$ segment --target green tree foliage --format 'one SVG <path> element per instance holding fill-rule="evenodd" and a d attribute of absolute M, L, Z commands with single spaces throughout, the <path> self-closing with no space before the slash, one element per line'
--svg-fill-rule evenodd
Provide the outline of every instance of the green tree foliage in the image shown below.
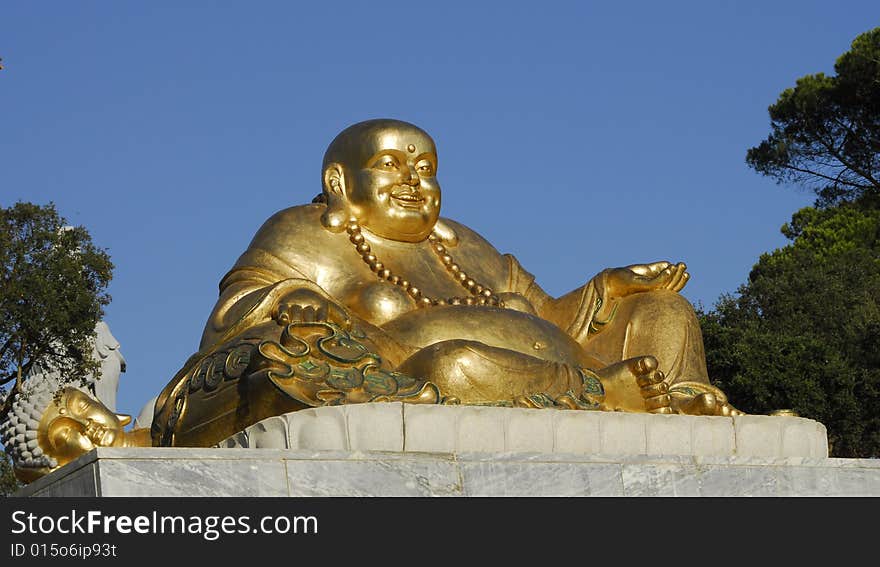
<path fill-rule="evenodd" d="M 740 409 L 759 414 L 787 408 L 827 425 L 831 455 L 842 457 L 880 457 L 880 27 L 858 36 L 835 64 L 836 76 L 810 75 L 801 78 L 770 107 L 771 133 L 761 144 L 748 151 L 746 161 L 753 169 L 780 182 L 794 182 L 817 193 L 816 206 L 799 210 L 781 230 L 792 243 L 762 256 L 736 294 L 722 296 L 712 311 L 700 314 L 710 375 Z"/>
<path fill-rule="evenodd" d="M 69 227 L 51 203 L 45 206 L 21 202 L 5 209 L 0 208 L 0 340 L 0 386 L 5 390 L 17 390 L 35 366 L 47 371 L 57 370 L 70 383 L 80 383 L 89 374 L 99 375 L 101 365 L 92 358 L 92 341 L 95 327 L 110 299 L 105 290 L 112 276 L 113 266 L 107 253 L 94 245 L 88 232 L 83 227 Z M 9 395 L 0 410 L 0 421 L 7 414 L 13 396 Z"/>
<path fill-rule="evenodd" d="M 0 451 L 0 497 L 8 496 L 17 491 L 21 485 L 14 474 L 12 464 L 7 456 Z"/>
<path fill-rule="evenodd" d="M 723 296 L 710 313 L 700 313 L 710 374 L 716 384 L 728 393 L 733 403 L 748 413 L 764 414 L 776 409 L 790 408 L 805 416 L 826 424 L 833 456 L 845 457 L 880 457 L 880 208 L 863 199 L 857 203 L 822 209 L 809 207 L 797 212 L 781 230 L 793 243 L 761 257 L 736 296 Z"/>
<path fill-rule="evenodd" d="M 827 76 L 822 73 L 801 77 L 795 86 L 784 91 L 770 108 L 771 133 L 761 144 L 748 150 L 746 160 L 749 166 L 781 183 L 792 182 L 815 191 L 819 197 L 816 205 L 823 207 L 857 199 L 866 194 L 880 195 L 880 80 L 880 27 L 858 36 L 853 42 L 851 49 L 838 58 L 835 65 L 836 76 Z"/>

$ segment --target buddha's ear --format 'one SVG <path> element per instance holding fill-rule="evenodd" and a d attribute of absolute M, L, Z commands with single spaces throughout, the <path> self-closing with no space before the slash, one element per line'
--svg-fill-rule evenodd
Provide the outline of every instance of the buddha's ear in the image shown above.
<path fill-rule="evenodd" d="M 345 184 L 345 177 L 343 168 L 340 163 L 332 162 L 325 167 L 323 174 L 323 190 L 328 196 L 336 195 L 340 196 L 344 194 Z"/>
<path fill-rule="evenodd" d="M 327 165 L 323 173 L 323 190 L 327 200 L 327 207 L 321 218 L 322 226 L 332 232 L 338 233 L 344 230 L 349 215 L 345 193 L 346 189 L 344 171 L 341 165 L 335 162 Z"/>

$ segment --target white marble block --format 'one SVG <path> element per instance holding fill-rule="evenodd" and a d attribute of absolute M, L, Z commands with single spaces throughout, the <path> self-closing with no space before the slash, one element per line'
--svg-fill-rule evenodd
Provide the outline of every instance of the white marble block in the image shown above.
<path fill-rule="evenodd" d="M 505 437 L 505 450 L 519 452 L 552 453 L 555 449 L 555 423 L 551 416 L 547 416 L 542 412 L 538 412 L 527 409 L 515 409 L 507 413 L 507 419 Z"/>
<path fill-rule="evenodd" d="M 555 436 L 555 451 L 565 453 L 596 454 L 601 452 L 600 424 L 603 419 L 599 412 L 554 411 L 553 417 Z"/>
<path fill-rule="evenodd" d="M 458 413 L 445 411 L 445 406 L 413 404 L 408 404 L 403 407 L 405 428 L 404 439 L 404 450 L 408 452 L 429 452 L 452 453 L 456 451 L 457 443 L 457 423 Z"/>
<path fill-rule="evenodd" d="M 307 409 L 287 414 L 289 446 L 293 448 L 324 450 L 350 450 L 348 432 L 344 410 L 340 405 L 332 407 Z"/>
<path fill-rule="evenodd" d="M 600 452 L 604 454 L 635 455 L 647 454 L 647 432 L 648 414 L 641 414 L 617 412 L 596 412 L 600 420 Z M 663 417 L 661 416 L 649 416 L 653 417 Z"/>
<path fill-rule="evenodd" d="M 404 431 L 403 427 L 404 419 L 402 403 L 375 403 L 343 406 L 346 419 L 350 450 L 395 451 L 404 451 Z"/>
<path fill-rule="evenodd" d="M 503 408 L 465 406 L 459 406 L 454 409 L 458 414 L 456 445 L 456 452 L 503 452 L 505 448 L 505 421 L 500 413 L 495 410 Z"/>
<path fill-rule="evenodd" d="M 246 438 L 248 447 L 255 448 L 284 449 L 289 448 L 288 441 L 288 419 L 284 416 L 275 416 L 263 420 L 245 429 Z"/>
<path fill-rule="evenodd" d="M 624 455 L 746 456 L 751 457 L 828 457 L 826 428 L 818 422 L 800 417 L 748 415 L 733 417 L 639 414 L 632 413 L 469 406 L 416 405 L 395 402 L 313 408 L 266 419 L 221 442 L 219 447 L 235 447 L 351 451 L 390 451 L 452 453 L 473 452 L 514 452 Z"/>
<path fill-rule="evenodd" d="M 262 420 L 211 448 L 100 448 L 20 490 L 19 496 L 190 496 L 648 496 L 865 496 L 880 496 L 880 459 L 829 459 L 826 428 L 814 420 L 783 416 L 714 417 L 495 407 L 411 405 L 397 402 L 314 408 Z"/>
<path fill-rule="evenodd" d="M 132 496 L 155 497 L 196 496 L 693 496 L 880 496 L 880 460 L 789 457 L 707 457 L 656 455 L 598 455 L 514 452 L 445 453 L 224 448 L 99 448 L 20 490 L 15 496 Z"/>

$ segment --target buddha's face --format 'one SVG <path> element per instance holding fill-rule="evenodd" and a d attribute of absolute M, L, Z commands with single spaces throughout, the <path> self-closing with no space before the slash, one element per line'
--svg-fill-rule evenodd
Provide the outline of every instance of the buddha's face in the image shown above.
<path fill-rule="evenodd" d="M 106 447 L 122 445 L 123 425 L 117 416 L 100 403 L 81 391 L 73 388 L 66 388 L 57 401 L 51 402 L 42 417 L 38 430 L 38 438 L 46 453 L 56 458 L 60 466 L 98 446 Z"/>
<path fill-rule="evenodd" d="M 357 218 L 361 226 L 376 235 L 388 239 L 407 242 L 421 242 L 429 236 L 439 216 L 441 200 L 441 189 L 436 179 L 437 159 L 435 146 L 430 137 L 418 128 L 397 125 L 377 128 L 364 134 L 362 142 L 354 145 L 356 149 L 346 165 L 345 195 L 351 214 Z"/>

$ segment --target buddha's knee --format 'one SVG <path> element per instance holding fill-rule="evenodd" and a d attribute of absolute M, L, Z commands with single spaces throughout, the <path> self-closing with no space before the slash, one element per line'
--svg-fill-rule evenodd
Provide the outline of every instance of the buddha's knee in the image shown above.
<path fill-rule="evenodd" d="M 553 382 L 556 376 L 555 364 L 509 350 L 490 346 L 480 342 L 465 340 L 450 340 L 437 343 L 424 348 L 404 361 L 397 370 L 406 374 L 425 379 L 437 385 L 442 395 L 456 397 L 466 403 L 510 399 L 515 395 L 534 390 L 542 385 L 537 383 L 543 380 Z"/>
<path fill-rule="evenodd" d="M 497 355 L 491 350 L 498 350 L 479 342 L 466 340 L 448 340 L 425 347 L 407 359 L 398 367 L 398 371 L 434 382 L 447 394 L 446 390 L 450 388 L 478 388 L 484 386 L 489 374 L 493 374 L 489 366 L 497 366 Z"/>
<path fill-rule="evenodd" d="M 616 314 L 631 321 L 649 321 L 655 325 L 660 324 L 666 326 L 680 327 L 697 322 L 696 314 L 691 303 L 678 293 L 666 290 L 654 291 L 634 294 L 621 299 Z"/>

